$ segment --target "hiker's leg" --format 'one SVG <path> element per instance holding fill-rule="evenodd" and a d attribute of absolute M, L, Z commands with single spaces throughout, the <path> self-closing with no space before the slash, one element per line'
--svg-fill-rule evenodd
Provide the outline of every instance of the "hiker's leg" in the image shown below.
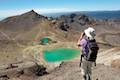
<path fill-rule="evenodd" d="M 87 68 L 86 61 L 82 61 L 81 68 L 81 72 L 83 79 L 84 80 L 86 80 Z"/>
<path fill-rule="evenodd" d="M 86 80 L 86 74 L 84 69 L 82 68 L 81 68 L 82 80 Z"/>
<path fill-rule="evenodd" d="M 88 70 L 89 80 L 91 80 L 92 70 L 92 68 L 91 70 L 93 62 L 88 61 Z"/>
<path fill-rule="evenodd" d="M 91 76 L 88 74 L 86 74 L 86 80 L 91 80 Z"/>

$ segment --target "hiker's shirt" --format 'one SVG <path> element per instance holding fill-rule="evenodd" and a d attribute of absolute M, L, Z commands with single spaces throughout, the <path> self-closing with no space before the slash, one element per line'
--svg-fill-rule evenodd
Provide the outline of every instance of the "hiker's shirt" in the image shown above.
<path fill-rule="evenodd" d="M 82 50 L 82 54 L 84 55 L 88 55 L 89 51 L 89 49 L 87 45 L 88 45 L 88 40 L 84 38 L 81 40 L 80 39 L 80 43 Z"/>

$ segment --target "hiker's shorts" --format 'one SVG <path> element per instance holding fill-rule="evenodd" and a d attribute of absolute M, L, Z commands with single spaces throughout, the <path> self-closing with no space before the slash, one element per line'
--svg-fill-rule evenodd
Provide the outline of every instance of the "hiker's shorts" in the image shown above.
<path fill-rule="evenodd" d="M 91 71 L 92 63 L 94 62 L 88 61 L 83 59 L 81 65 L 81 74 L 84 75 L 88 74 L 91 75 Z"/>

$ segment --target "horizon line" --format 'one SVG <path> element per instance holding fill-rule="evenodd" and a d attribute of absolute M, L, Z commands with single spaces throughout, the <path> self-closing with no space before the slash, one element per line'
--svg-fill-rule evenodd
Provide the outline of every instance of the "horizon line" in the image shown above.
<path fill-rule="evenodd" d="M 31 9 L 17 10 L 18 11 L 14 10 L 2 10 L 0 12 L 1 14 L 2 12 L 3 11 L 3 13 L 12 12 L 14 14 L 10 14 L 8 13 L 8 15 L 4 14 L 2 17 L 0 14 L 0 21 L 8 17 L 14 16 L 21 15 L 25 13 L 30 12 L 32 10 L 33 10 L 37 13 L 42 15 L 46 14 L 50 14 L 61 13 L 66 13 L 79 12 L 98 12 L 111 11 L 120 11 L 120 9 L 118 10 L 119 9 L 114 10 L 116 9 L 110 10 L 85 10 L 71 9 L 71 10 L 67 8 L 61 8 L 59 9 L 55 8 L 53 9 Z M 53 11 L 53 12 L 50 11 L 54 10 Z M 55 11 L 56 11 L 56 12 L 55 13 Z M 16 13 L 17 13 L 17 14 L 16 15 Z"/>

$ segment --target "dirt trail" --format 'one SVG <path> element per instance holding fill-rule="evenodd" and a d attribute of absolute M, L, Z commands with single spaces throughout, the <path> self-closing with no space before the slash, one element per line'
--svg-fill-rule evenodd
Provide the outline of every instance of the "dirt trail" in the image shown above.
<path fill-rule="evenodd" d="M 118 59 L 120 59 L 120 48 L 119 47 L 117 48 L 107 49 L 99 53 L 98 54 L 97 63 L 104 64 L 110 66 L 112 61 Z"/>
<path fill-rule="evenodd" d="M 82 80 L 82 76 L 81 75 L 79 66 L 79 62 L 69 62 L 71 61 L 62 63 L 62 65 L 61 66 L 57 68 L 53 71 L 43 76 L 37 76 L 32 72 L 30 71 L 33 70 L 32 68 L 24 69 L 24 73 L 20 72 L 16 73 L 17 72 L 9 73 L 8 75 L 0 76 L 0 80 Z M 95 68 L 93 65 L 92 72 L 92 80 L 119 80 L 120 78 L 120 71 L 118 69 L 112 68 L 108 66 L 106 66 L 102 64 L 97 64 L 97 65 Z"/>
<path fill-rule="evenodd" d="M 38 78 L 37 80 L 83 80 L 81 79 L 82 77 L 80 71 L 79 64 L 78 66 L 79 62 L 66 62 L 68 63 L 63 63 L 61 67 L 52 72 L 52 73 Z M 102 65 L 99 64 L 95 67 L 93 67 L 93 73 L 92 71 L 93 76 L 92 74 L 92 80 L 97 80 L 95 79 L 102 80 L 119 80 L 120 78 L 120 71 L 117 70 L 107 66 L 100 64 Z"/>

